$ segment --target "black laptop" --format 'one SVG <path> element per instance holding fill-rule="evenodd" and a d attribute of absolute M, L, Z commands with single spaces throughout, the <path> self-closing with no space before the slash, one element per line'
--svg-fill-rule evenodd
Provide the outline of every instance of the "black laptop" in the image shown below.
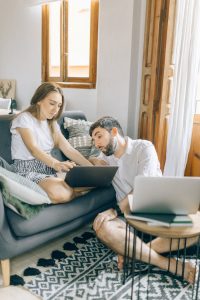
<path fill-rule="evenodd" d="M 105 165 L 107 166 L 76 166 L 66 173 L 65 181 L 68 184 L 72 187 L 101 187 L 110 185 L 114 176 L 117 171 L 118 167 L 116 166 L 109 166 Z"/>

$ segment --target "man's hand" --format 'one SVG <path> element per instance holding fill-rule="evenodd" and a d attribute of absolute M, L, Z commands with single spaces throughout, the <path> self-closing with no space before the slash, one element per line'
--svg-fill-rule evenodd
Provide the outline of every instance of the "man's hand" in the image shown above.
<path fill-rule="evenodd" d="M 130 211 L 129 201 L 128 200 L 128 195 L 127 197 L 120 201 L 119 205 L 121 212 L 125 213 L 126 211 L 126 213 Z"/>
<path fill-rule="evenodd" d="M 102 165 L 108 165 L 106 161 L 99 159 L 95 157 L 92 157 L 88 159 L 93 165 L 101 166 Z"/>
<path fill-rule="evenodd" d="M 117 213 L 116 210 L 112 209 L 109 209 L 103 212 L 98 214 L 94 221 L 93 226 L 94 230 L 97 231 L 99 230 L 104 221 L 110 221 L 116 218 L 117 217 Z"/>

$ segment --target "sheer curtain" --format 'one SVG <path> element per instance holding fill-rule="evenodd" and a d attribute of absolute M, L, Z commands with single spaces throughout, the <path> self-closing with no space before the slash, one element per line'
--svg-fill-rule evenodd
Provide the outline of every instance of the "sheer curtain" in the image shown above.
<path fill-rule="evenodd" d="M 172 102 L 170 119 L 169 120 L 169 128 L 167 146 L 166 161 L 164 171 L 164 175 L 179 176 L 184 176 L 184 172 L 187 161 L 190 146 L 193 122 L 193 116 L 195 112 L 195 107 L 197 84 L 199 70 L 200 56 L 200 0 L 177 0 L 177 15 L 175 32 L 174 55 L 174 59 L 175 67 L 171 102 Z"/>

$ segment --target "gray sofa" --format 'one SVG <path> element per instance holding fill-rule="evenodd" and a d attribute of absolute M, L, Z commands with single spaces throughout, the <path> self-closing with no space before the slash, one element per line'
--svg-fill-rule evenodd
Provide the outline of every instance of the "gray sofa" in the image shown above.
<path fill-rule="evenodd" d="M 0 257 L 3 276 L 4 286 L 9 285 L 10 279 L 10 259 L 13 257 L 28 251 L 60 236 L 68 233 L 75 229 L 88 223 L 93 220 L 97 213 L 111 207 L 115 204 L 115 194 L 113 186 L 102 188 L 98 188 L 94 189 L 87 194 L 77 198 L 70 202 L 65 204 L 49 205 L 32 218 L 28 220 L 20 216 L 10 209 L 4 206 L 1 191 L 0 192 Z M 0 116 L 0 156 L 4 158 L 9 163 L 11 163 L 10 142 L 10 123 L 13 117 L 12 115 Z M 64 116 L 76 119 L 86 119 L 85 115 L 79 111 L 69 111 L 63 113 L 63 114 L 59 121 L 60 126 L 63 133 L 67 138 L 67 133 L 63 126 Z"/>

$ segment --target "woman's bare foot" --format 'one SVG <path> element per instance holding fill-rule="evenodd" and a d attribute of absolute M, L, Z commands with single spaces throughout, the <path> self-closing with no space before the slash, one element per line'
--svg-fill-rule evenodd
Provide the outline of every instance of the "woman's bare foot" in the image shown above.
<path fill-rule="evenodd" d="M 118 255 L 117 257 L 117 261 L 118 269 L 121 270 L 123 269 L 124 259 L 125 258 L 121 255 Z"/>

